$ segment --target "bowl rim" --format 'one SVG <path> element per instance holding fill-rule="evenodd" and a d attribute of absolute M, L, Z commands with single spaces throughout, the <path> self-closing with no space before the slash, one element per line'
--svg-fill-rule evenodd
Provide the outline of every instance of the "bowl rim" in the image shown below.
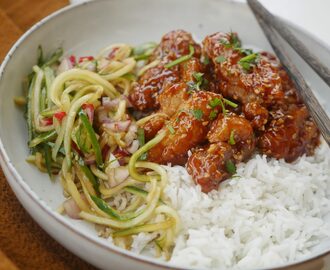
<path fill-rule="evenodd" d="M 50 208 L 44 201 L 40 200 L 37 195 L 18 172 L 11 161 L 6 151 L 0 136 L 0 164 L 6 177 L 6 181 L 11 185 L 12 181 L 16 183 L 40 209 L 46 216 L 56 222 L 58 226 L 63 226 L 77 236 L 93 244 L 106 251 L 111 252 L 122 257 L 137 261 L 144 264 L 148 264 L 152 266 L 176 270 L 193 269 L 184 267 L 172 265 L 162 261 L 156 261 L 156 259 L 138 254 L 112 245 L 99 240 L 94 236 L 85 233 L 80 230 L 75 228 L 73 224 L 63 218 L 55 211 Z M 85 0 L 82 2 L 68 5 L 54 12 L 40 20 L 27 30 L 12 46 L 6 55 L 0 66 L 0 83 L 3 79 L 3 75 L 9 62 L 11 57 L 20 46 L 29 36 L 40 28 L 45 24 L 61 15 L 83 6 L 103 2 L 107 2 L 107 0 L 99 0 L 97 1 Z M 263 268 L 258 268 L 261 270 L 284 270 L 290 267 L 301 265 L 317 260 L 330 254 L 330 248 L 310 258 L 275 267 Z M 330 45 L 326 43 L 312 33 L 297 25 L 283 18 L 279 18 L 292 28 L 310 37 L 321 47 L 330 52 Z M 246 3 L 232 1 L 238 5 L 247 5 Z M 50 236 L 62 245 L 64 245 L 61 242 L 47 233 Z M 42 228 L 39 221 L 32 217 Z M 14 192 L 16 197 L 20 200 L 18 194 Z M 25 209 L 29 214 L 31 217 L 30 211 Z M 67 248 L 71 252 L 75 254 L 71 249 Z"/>

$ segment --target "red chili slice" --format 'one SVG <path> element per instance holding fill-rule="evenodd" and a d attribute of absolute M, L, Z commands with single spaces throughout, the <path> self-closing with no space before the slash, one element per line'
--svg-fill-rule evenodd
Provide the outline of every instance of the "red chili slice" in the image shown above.
<path fill-rule="evenodd" d="M 47 126 L 49 126 L 53 124 L 53 118 L 47 117 L 43 118 L 41 120 L 42 125 Z"/>
<path fill-rule="evenodd" d="M 61 122 L 66 115 L 67 114 L 63 111 L 59 112 L 56 112 L 54 115 L 55 119 L 56 118 Z"/>
<path fill-rule="evenodd" d="M 76 57 L 73 55 L 72 54 L 69 58 L 70 63 L 71 61 L 72 66 L 75 66 L 76 64 Z"/>
<path fill-rule="evenodd" d="M 82 63 L 84 61 L 90 61 L 94 60 L 94 57 L 92 56 L 84 56 L 79 58 L 79 63 Z"/>

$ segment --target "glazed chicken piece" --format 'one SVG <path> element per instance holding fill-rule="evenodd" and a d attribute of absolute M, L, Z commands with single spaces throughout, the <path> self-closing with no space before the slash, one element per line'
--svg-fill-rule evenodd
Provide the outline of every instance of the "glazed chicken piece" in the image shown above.
<path fill-rule="evenodd" d="M 243 117 L 232 113 L 225 116 L 223 114 L 219 114 L 217 119 L 213 122 L 207 136 L 209 143 L 225 142 L 230 144 L 233 150 L 233 157 L 236 162 L 246 161 L 249 157 L 250 158 L 255 149 L 256 142 L 253 129 L 251 123 Z"/>
<path fill-rule="evenodd" d="M 186 83 L 177 83 L 166 89 L 161 93 L 159 95 L 160 110 L 151 119 L 141 126 L 145 131 L 145 136 L 147 140 L 151 140 L 164 125 L 167 120 L 177 112 L 179 108 L 184 102 L 190 98 L 190 95 L 188 91 L 188 87 Z"/>
<path fill-rule="evenodd" d="M 132 92 L 129 97 L 129 99 L 135 109 L 146 112 L 158 110 L 159 106 L 158 95 L 168 87 L 175 83 L 182 81 L 187 82 L 192 80 L 192 74 L 195 72 L 201 72 L 202 68 L 199 60 L 201 53 L 201 47 L 192 38 L 191 34 L 182 30 L 175 30 L 177 31 L 172 31 L 165 35 L 151 57 L 149 61 L 160 60 L 160 62 L 157 66 L 147 70 L 132 87 Z M 181 57 L 190 53 L 190 46 L 193 46 L 194 50 L 193 56 L 190 60 L 166 69 L 165 65 Z"/>
<path fill-rule="evenodd" d="M 157 59 L 165 59 L 168 61 L 172 61 L 182 56 L 190 54 L 189 47 L 191 44 L 194 48 L 195 53 L 194 56 L 199 58 L 201 54 L 201 49 L 200 45 L 196 43 L 193 39 L 191 34 L 183 30 L 174 30 L 169 32 L 163 36 L 160 43 L 154 51 L 149 61 L 153 61 Z"/>
<path fill-rule="evenodd" d="M 219 83 L 218 89 L 224 97 L 228 97 L 234 99 L 242 104 L 242 112 L 246 119 L 251 121 L 252 126 L 256 131 L 258 137 L 261 136 L 258 140 L 259 150 L 269 156 L 277 158 L 283 158 L 288 161 L 293 161 L 304 153 L 311 154 L 313 149 L 318 145 L 319 132 L 307 113 L 306 107 L 302 104 L 293 83 L 275 56 L 266 52 L 262 52 L 257 55 L 241 48 L 237 35 L 233 33 L 226 34 L 222 33 L 216 33 L 205 38 L 203 42 L 203 53 L 210 58 L 212 63 L 216 78 Z M 307 128 L 301 123 L 306 123 Z"/>
<path fill-rule="evenodd" d="M 257 56 L 251 53 L 248 58 L 246 54 L 239 49 L 240 43 L 235 33 L 216 33 L 206 37 L 203 42 L 203 53 L 212 61 L 217 78 L 219 78 L 221 92 L 223 96 L 232 98 L 244 104 L 257 101 L 261 104 L 270 104 L 279 100 L 283 99 L 284 95 L 282 88 L 282 82 L 279 73 L 279 67 L 277 62 L 266 53 L 261 53 Z M 258 57 L 258 61 L 254 60 Z"/>
<path fill-rule="evenodd" d="M 242 117 L 232 113 L 228 115 L 219 114 L 217 119 L 212 123 L 211 128 L 207 135 L 210 144 L 201 148 L 196 149 L 189 158 L 186 166 L 189 174 L 193 177 L 194 181 L 201 186 L 203 192 L 208 192 L 213 189 L 217 189 L 221 181 L 229 178 L 231 174 L 227 171 L 226 162 L 232 162 L 232 164 L 244 161 L 250 158 L 255 149 L 255 139 L 253 129 L 249 121 Z"/>
<path fill-rule="evenodd" d="M 271 157 L 283 158 L 290 163 L 303 154 L 311 155 L 319 142 L 319 132 L 309 115 L 306 108 L 300 100 L 294 85 L 274 55 L 265 52 L 254 54 L 250 51 L 241 48 L 237 35 L 232 33 L 228 34 L 217 33 L 205 38 L 203 51 L 205 56 L 212 61 L 204 67 L 197 58 L 192 58 L 171 68 L 171 72 L 176 72 L 175 80 L 163 79 L 156 79 L 160 86 L 153 92 L 151 100 L 153 107 L 147 106 L 148 110 L 158 108 L 158 112 L 143 125 L 147 140 L 152 139 L 161 130 L 166 132 L 165 139 L 148 151 L 148 160 L 161 164 L 186 165 L 187 170 L 197 184 L 201 185 L 202 191 L 207 192 L 218 188 L 220 182 L 228 178 L 234 173 L 232 168 L 236 163 L 243 162 L 249 159 L 255 151 L 257 146 L 259 151 Z M 171 32 L 162 42 L 155 51 L 152 59 L 174 59 L 181 56 L 179 46 L 171 38 L 175 32 Z M 207 86 L 203 85 L 201 91 L 192 91 L 190 83 L 196 83 L 194 75 L 199 72 L 204 73 L 204 79 L 209 80 Z M 231 99 L 239 105 L 231 107 L 223 101 L 222 96 Z M 184 44 L 189 47 L 189 38 L 178 39 L 179 44 Z M 145 85 L 141 93 L 146 97 L 149 85 Z"/>
<path fill-rule="evenodd" d="M 279 74 L 279 62 L 270 54 L 261 52 L 258 56 L 240 48 L 240 41 L 235 33 L 216 33 L 206 37 L 203 42 L 203 53 L 211 60 L 214 67 L 215 75 L 219 82 L 218 88 L 223 96 L 233 99 L 248 107 L 242 109 L 246 112 L 247 119 L 251 121 L 255 129 L 263 129 L 267 122 L 268 116 L 266 108 L 270 105 L 283 99 L 284 95 L 281 78 Z M 248 106 L 249 103 L 253 103 L 253 106 Z"/>
<path fill-rule="evenodd" d="M 193 74 L 202 70 L 200 61 L 194 58 L 182 64 L 181 68 L 182 80 L 183 82 L 172 84 L 173 85 L 168 84 L 168 86 L 164 91 L 159 93 L 157 100 L 160 108 L 157 114 L 142 126 L 145 131 L 145 136 L 147 140 L 152 139 L 163 126 L 168 119 L 175 113 L 185 100 L 186 101 L 189 97 L 189 85 L 185 82 L 193 82 L 196 80 L 193 75 Z"/>
<path fill-rule="evenodd" d="M 314 150 L 319 143 L 319 132 L 315 124 L 309 116 L 306 107 L 303 105 L 299 105 L 291 104 L 287 110 L 284 110 L 280 108 L 271 112 L 272 119 L 268 125 L 266 131 L 258 138 L 258 145 L 262 153 L 264 153 L 269 156 L 279 159 L 284 158 L 287 162 L 291 162 L 295 160 L 300 156 L 304 154 L 310 155 L 314 154 Z"/>
<path fill-rule="evenodd" d="M 217 189 L 221 181 L 229 178 L 230 176 L 226 169 L 226 161 L 230 160 L 233 154 L 232 149 L 228 143 L 223 142 L 219 142 L 200 148 L 196 149 L 193 153 L 189 158 L 186 167 L 188 172 L 192 177 L 196 183 L 200 185 L 203 192 L 209 192 L 214 189 Z"/>
<path fill-rule="evenodd" d="M 215 93 L 199 91 L 191 94 L 190 98 L 179 107 L 178 110 L 165 125 L 162 130 L 165 130 L 167 134 L 163 140 L 153 148 L 148 151 L 148 160 L 158 163 L 165 164 L 169 163 L 179 165 L 183 165 L 186 163 L 188 156 L 188 150 L 189 150 L 205 142 L 206 140 L 206 136 L 209 130 L 210 119 L 210 115 L 213 110 L 209 105 L 210 101 L 216 98 L 221 98 L 221 96 Z"/>

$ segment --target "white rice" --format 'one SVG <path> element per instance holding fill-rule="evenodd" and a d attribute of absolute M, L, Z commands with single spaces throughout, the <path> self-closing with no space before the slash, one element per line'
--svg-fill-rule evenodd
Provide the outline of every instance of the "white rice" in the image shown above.
<path fill-rule="evenodd" d="M 313 157 L 301 157 L 296 162 L 291 164 L 257 155 L 249 161 L 238 166 L 237 174 L 241 177 L 231 179 L 222 183 L 218 191 L 213 191 L 208 194 L 202 193 L 199 186 L 195 185 L 185 169 L 179 166 L 167 167 L 170 182 L 165 192 L 180 215 L 182 222 L 182 230 L 176 241 L 170 264 L 178 266 L 198 268 L 237 269 L 246 269 L 275 266 L 303 259 L 311 253 L 311 249 L 330 235 L 330 220 L 324 217 L 330 213 L 330 152 L 328 146 L 324 142 Z M 134 250 L 140 252 L 148 241 L 145 235 L 140 235 L 134 238 Z"/>

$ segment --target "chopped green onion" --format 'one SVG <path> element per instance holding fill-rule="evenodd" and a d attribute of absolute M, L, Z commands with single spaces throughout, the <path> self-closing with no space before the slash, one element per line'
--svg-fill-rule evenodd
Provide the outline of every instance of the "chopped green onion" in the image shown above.
<path fill-rule="evenodd" d="M 236 172 L 236 167 L 232 160 L 227 160 L 225 163 L 225 165 L 227 172 L 231 174 L 232 175 L 234 175 Z"/>
<path fill-rule="evenodd" d="M 224 103 L 234 108 L 237 108 L 238 106 L 239 105 L 225 98 L 223 98 Z"/>
<path fill-rule="evenodd" d="M 220 103 L 222 110 L 224 116 L 226 116 L 227 113 L 227 109 L 226 111 L 225 106 L 222 100 L 223 99 L 220 99 Z"/>
<path fill-rule="evenodd" d="M 221 55 L 221 56 L 216 57 L 215 61 L 218 63 L 222 63 L 226 61 L 226 58 L 225 57 Z"/>
<path fill-rule="evenodd" d="M 174 126 L 168 125 L 167 126 L 168 129 L 172 135 L 175 134 L 175 131 L 173 127 Z"/>
<path fill-rule="evenodd" d="M 103 164 L 102 155 L 101 151 L 100 146 L 97 139 L 96 134 L 87 116 L 83 110 L 80 110 L 78 114 L 79 114 L 79 117 L 83 125 L 86 129 L 92 144 L 96 158 L 96 162 L 98 166 L 102 166 Z"/>
<path fill-rule="evenodd" d="M 41 143 L 46 142 L 55 138 L 57 134 L 58 133 L 54 130 L 53 130 L 41 134 L 34 138 L 30 141 L 28 146 L 31 148 L 32 148 L 40 144 Z"/>
<path fill-rule="evenodd" d="M 195 72 L 194 71 L 193 76 L 196 80 L 197 82 L 201 82 L 203 79 L 203 77 L 204 73 L 199 72 Z"/>
<path fill-rule="evenodd" d="M 137 137 L 139 144 L 140 148 L 145 145 L 145 133 L 143 128 L 138 128 L 137 133 Z M 139 158 L 139 160 L 143 161 L 147 159 L 147 152 L 143 153 Z"/>
<path fill-rule="evenodd" d="M 132 52 L 134 56 L 134 59 L 138 61 L 140 60 L 144 60 L 148 58 L 153 52 L 157 45 L 157 43 L 153 42 L 148 42 L 143 44 L 142 44 L 138 46 L 134 47 Z"/>
<path fill-rule="evenodd" d="M 200 109 L 193 109 L 195 110 L 191 110 L 191 114 L 198 120 L 202 120 L 203 115 L 203 111 Z"/>
<path fill-rule="evenodd" d="M 191 45 L 189 45 L 189 54 L 187 55 L 185 55 L 173 61 L 166 64 L 165 67 L 166 68 L 170 68 L 174 66 L 179 64 L 188 60 L 193 56 L 194 52 L 194 47 Z"/>
<path fill-rule="evenodd" d="M 231 130 L 230 137 L 228 143 L 231 145 L 235 145 L 236 141 L 235 143 L 234 134 L 234 130 Z"/>

